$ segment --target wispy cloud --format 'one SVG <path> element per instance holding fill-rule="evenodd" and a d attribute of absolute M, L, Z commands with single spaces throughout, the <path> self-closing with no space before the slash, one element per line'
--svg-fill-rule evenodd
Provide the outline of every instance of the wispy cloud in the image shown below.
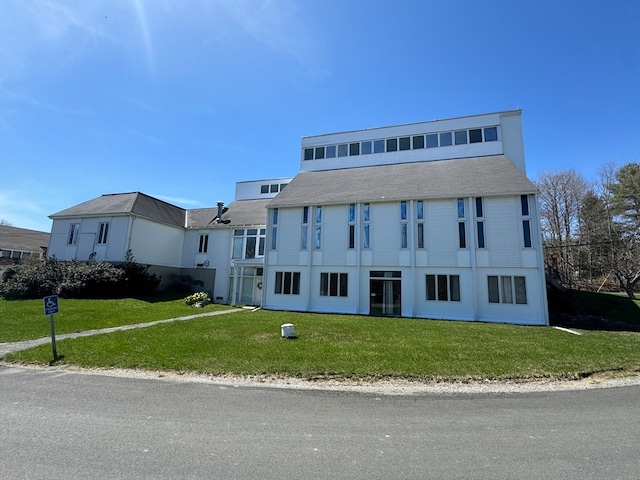
<path fill-rule="evenodd" d="M 297 4 L 292 2 L 264 0 L 260 2 L 224 2 L 223 5 L 228 14 L 236 21 L 245 32 L 262 44 L 273 50 L 291 57 L 314 78 L 323 78 L 331 75 L 331 71 L 326 64 L 326 56 L 324 48 L 306 29 L 306 23 L 301 17 Z"/>
<path fill-rule="evenodd" d="M 188 199 L 180 197 L 174 197 L 165 195 L 149 194 L 149 195 L 159 199 L 173 204 L 184 205 L 200 205 L 200 202 L 196 200 Z"/>

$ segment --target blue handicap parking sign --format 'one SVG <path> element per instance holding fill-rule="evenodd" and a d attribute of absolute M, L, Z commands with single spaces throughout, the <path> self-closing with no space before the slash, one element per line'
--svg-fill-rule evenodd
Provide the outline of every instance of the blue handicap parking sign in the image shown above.
<path fill-rule="evenodd" d="M 58 297 L 55 295 L 51 296 L 48 296 L 43 298 L 45 315 L 51 315 L 57 313 L 58 313 Z"/>

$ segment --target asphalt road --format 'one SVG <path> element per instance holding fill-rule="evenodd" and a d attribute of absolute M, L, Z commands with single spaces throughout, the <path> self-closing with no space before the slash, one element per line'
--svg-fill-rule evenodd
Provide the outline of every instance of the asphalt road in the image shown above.
<path fill-rule="evenodd" d="M 385 396 L 359 393 L 238 387 L 155 379 L 125 378 L 51 370 L 38 370 L 0 366 L 0 478 L 5 479 L 280 479 L 539 479 L 640 479 L 640 386 L 580 391 L 506 394 L 436 394 Z"/>

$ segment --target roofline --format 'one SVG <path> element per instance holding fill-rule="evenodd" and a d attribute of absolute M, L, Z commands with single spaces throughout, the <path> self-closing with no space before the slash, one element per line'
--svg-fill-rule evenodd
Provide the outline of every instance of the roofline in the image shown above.
<path fill-rule="evenodd" d="M 421 124 L 463 119 L 468 118 L 492 115 L 509 116 L 514 116 L 522 113 L 522 109 L 517 109 L 493 112 L 487 112 L 479 114 L 458 116 L 456 117 L 444 118 L 400 124 L 374 127 L 341 131 L 306 136 L 302 136 L 301 139 L 306 139 L 331 135 L 342 134 L 347 134 L 366 131 L 370 131 L 398 127 L 404 127 Z"/>

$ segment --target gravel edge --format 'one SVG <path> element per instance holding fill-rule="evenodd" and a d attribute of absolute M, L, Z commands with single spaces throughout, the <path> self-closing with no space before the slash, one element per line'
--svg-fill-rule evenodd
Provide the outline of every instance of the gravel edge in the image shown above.
<path fill-rule="evenodd" d="M 195 383 L 237 388 L 242 387 L 299 390 L 348 392 L 395 396 L 403 395 L 458 394 L 523 393 L 570 391 L 635 386 L 640 386 L 640 373 L 631 376 L 615 377 L 596 375 L 578 380 L 540 380 L 511 382 L 490 380 L 467 382 L 420 382 L 404 380 L 386 380 L 366 382 L 327 380 L 312 381 L 289 377 L 261 376 L 214 376 L 200 374 L 120 369 L 85 368 L 70 366 L 53 366 L 49 367 L 29 365 L 18 365 L 0 361 L 3 366 L 19 369 L 64 372 L 68 373 L 98 375 L 113 377 L 184 383 Z"/>

